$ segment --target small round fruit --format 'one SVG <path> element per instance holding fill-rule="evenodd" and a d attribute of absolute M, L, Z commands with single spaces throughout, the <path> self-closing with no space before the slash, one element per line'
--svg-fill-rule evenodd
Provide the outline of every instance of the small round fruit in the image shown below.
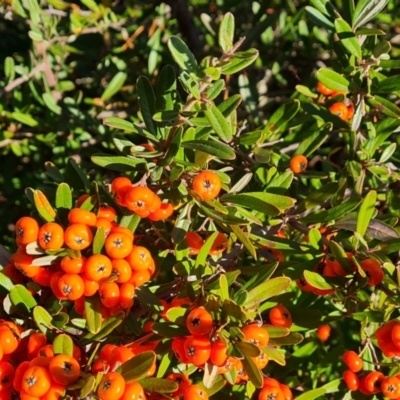
<path fill-rule="evenodd" d="M 61 354 L 53 357 L 50 362 L 49 366 L 49 370 L 52 380 L 58 384 L 67 386 L 77 381 L 79 377 L 80 371 L 80 365 L 76 359 L 67 355 Z"/>
<path fill-rule="evenodd" d="M 202 387 L 193 384 L 187 387 L 184 393 L 183 399 L 186 400 L 207 400 L 210 398 L 209 397 L 206 392 Z"/>
<path fill-rule="evenodd" d="M 186 325 L 190 333 L 194 335 L 205 335 L 209 333 L 213 325 L 213 320 L 211 314 L 203 307 L 197 307 L 191 311 L 188 315 L 186 319 Z"/>
<path fill-rule="evenodd" d="M 354 372 L 358 372 L 362 370 L 363 368 L 363 360 L 353 351 L 346 351 L 343 355 L 343 360 L 344 362 L 350 370 Z"/>
<path fill-rule="evenodd" d="M 290 328 L 292 325 L 292 318 L 291 314 L 287 309 L 287 308 L 282 305 L 278 305 L 278 306 L 272 308 L 269 313 L 269 318 L 273 326 Z"/>
<path fill-rule="evenodd" d="M 364 260 L 360 263 L 361 267 L 365 272 L 368 278 L 367 284 L 371 286 L 375 286 L 381 283 L 383 279 L 384 275 L 384 273 L 379 262 L 376 260 L 371 258 L 367 258 L 369 259 Z"/>
<path fill-rule="evenodd" d="M 36 241 L 38 237 L 39 230 L 39 226 L 36 220 L 30 217 L 26 216 L 21 218 L 16 222 L 15 229 L 17 244 L 25 245 Z"/>
<path fill-rule="evenodd" d="M 343 120 L 346 121 L 348 120 L 348 110 L 346 104 L 342 102 L 335 102 L 337 103 L 333 103 L 329 108 L 329 110 L 332 114 L 336 115 Z"/>
<path fill-rule="evenodd" d="M 304 173 L 306 170 L 308 165 L 308 161 L 306 157 L 303 155 L 296 155 L 291 158 L 290 163 L 290 168 L 293 173 L 298 174 Z"/>
<path fill-rule="evenodd" d="M 358 377 L 354 372 L 350 370 L 345 370 L 347 371 L 344 371 L 342 376 L 344 381 L 347 386 L 349 390 L 354 391 L 358 390 L 360 385 L 360 381 Z"/>
<path fill-rule="evenodd" d="M 123 395 L 126 386 L 125 381 L 121 374 L 117 372 L 109 372 L 103 376 L 97 389 L 97 394 L 100 400 L 119 400 Z"/>
<path fill-rule="evenodd" d="M 263 388 L 259 394 L 258 400 L 285 400 L 285 398 L 282 391 L 280 387 L 272 386 L 268 386 L 268 385 L 263 387 Z"/>
<path fill-rule="evenodd" d="M 221 181 L 218 175 L 214 172 L 207 170 L 199 173 L 194 179 L 192 185 L 193 189 L 196 193 L 200 195 L 203 200 L 211 200 L 217 197 L 221 189 Z"/>
<path fill-rule="evenodd" d="M 316 332 L 316 333 L 318 337 L 322 342 L 326 342 L 329 338 L 331 331 L 331 327 L 328 325 L 322 325 L 320 326 L 319 326 Z"/>
<path fill-rule="evenodd" d="M 197 255 L 200 251 L 203 245 L 204 245 L 204 241 L 202 237 L 198 234 L 195 232 L 187 232 L 186 235 L 186 240 L 189 250 L 189 254 L 192 255 Z"/>
<path fill-rule="evenodd" d="M 227 248 L 228 244 L 228 240 L 227 236 L 223 233 L 219 232 L 218 235 L 212 245 L 209 254 L 213 256 L 216 256 L 222 254 Z"/>
<path fill-rule="evenodd" d="M 400 381 L 397 377 L 391 376 L 393 377 L 388 377 L 384 379 L 381 383 L 381 389 L 383 396 L 389 399 L 396 399 L 400 397 Z"/>
<path fill-rule="evenodd" d="M 40 247 L 45 250 L 57 250 L 61 248 L 64 242 L 64 231 L 62 227 L 58 223 L 50 222 L 45 224 L 39 229 L 38 236 L 38 242 Z"/>
<path fill-rule="evenodd" d="M 50 389 L 51 383 L 51 378 L 50 374 L 46 368 L 39 366 L 32 366 L 27 369 L 23 376 L 22 383 L 21 387 L 24 392 L 30 396 L 36 397 L 40 397 L 46 394 L 46 392 Z"/>
<path fill-rule="evenodd" d="M 251 324 L 242 328 L 241 330 L 245 337 L 244 340 L 245 341 L 252 343 L 257 346 L 261 348 L 266 346 L 268 344 L 269 340 L 269 335 L 267 330 L 261 326 L 257 324 Z"/>
<path fill-rule="evenodd" d="M 317 84 L 317 89 L 319 92 L 320 93 L 325 96 L 331 96 L 334 91 L 333 90 L 326 87 L 325 85 L 318 81 Z"/>

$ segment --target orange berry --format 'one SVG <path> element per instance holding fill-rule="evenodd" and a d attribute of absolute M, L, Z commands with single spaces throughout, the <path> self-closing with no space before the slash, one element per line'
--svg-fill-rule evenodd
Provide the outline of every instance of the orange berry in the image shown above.
<path fill-rule="evenodd" d="M 269 313 L 269 318 L 273 326 L 283 327 L 290 328 L 292 325 L 292 318 L 290 313 L 287 309 L 287 308 L 282 305 L 278 305 L 278 306 L 272 308 Z"/>
<path fill-rule="evenodd" d="M 215 240 L 211 247 L 209 254 L 213 256 L 216 256 L 222 254 L 222 252 L 226 250 L 228 245 L 228 239 L 226 235 L 220 232 L 219 231 L 218 235 Z"/>
<path fill-rule="evenodd" d="M 38 237 L 39 230 L 39 226 L 36 220 L 30 217 L 25 216 L 19 219 L 16 223 L 15 228 L 16 239 L 18 245 L 25 245 L 36 241 Z"/>
<path fill-rule="evenodd" d="M 368 285 L 373 286 L 375 286 L 381 283 L 383 279 L 384 275 L 384 273 L 379 262 L 376 260 L 371 258 L 367 258 L 369 259 L 364 260 L 360 263 L 361 267 L 365 272 L 368 278 Z"/>
<path fill-rule="evenodd" d="M 186 400 L 206 400 L 210 399 L 206 391 L 202 387 L 192 384 L 194 385 L 189 385 L 185 390 L 183 399 Z"/>
<path fill-rule="evenodd" d="M 104 282 L 100 284 L 98 292 L 102 303 L 105 307 L 109 308 L 117 306 L 120 302 L 120 292 L 118 284 L 115 282 Z"/>
<path fill-rule="evenodd" d="M 329 96 L 332 95 L 333 91 L 325 86 L 325 85 L 318 81 L 317 84 L 317 90 L 322 94 L 325 96 Z"/>
<path fill-rule="evenodd" d="M 148 215 L 148 218 L 153 221 L 158 221 L 165 220 L 170 217 L 173 213 L 174 209 L 171 203 L 162 203 L 159 209 L 152 212 Z"/>
<path fill-rule="evenodd" d="M 27 394 L 31 396 L 38 397 L 44 396 L 51 386 L 51 378 L 50 374 L 46 368 L 38 366 L 32 366 L 27 369 L 23 376 L 22 385 L 22 390 Z"/>
<path fill-rule="evenodd" d="M 72 209 L 71 209 L 68 215 L 68 220 L 70 224 L 82 224 L 90 226 L 95 226 L 97 218 L 96 214 L 90 211 L 84 209 L 78 208 L 74 208 Z"/>
<path fill-rule="evenodd" d="M 83 296 L 84 292 L 84 282 L 80 275 L 76 274 L 65 274 L 61 276 L 58 282 L 58 287 L 61 293 L 69 300 L 76 300 Z"/>
<path fill-rule="evenodd" d="M 56 250 L 60 249 L 63 245 L 64 241 L 64 231 L 62 227 L 58 223 L 50 222 L 45 224 L 39 229 L 38 236 L 38 242 L 40 247 L 45 250 Z"/>
<path fill-rule="evenodd" d="M 83 250 L 87 248 L 91 245 L 93 239 L 93 235 L 92 231 L 89 226 L 84 224 L 78 223 L 74 223 L 67 227 L 65 231 L 64 237 L 65 245 L 73 250 Z"/>
<path fill-rule="evenodd" d="M 335 102 L 337 103 L 333 103 L 329 108 L 329 110 L 332 114 L 336 115 L 343 120 L 346 121 L 348 120 L 348 110 L 346 104 L 343 102 Z"/>
<path fill-rule="evenodd" d="M 267 330 L 261 326 L 259 326 L 256 324 L 251 324 L 242 328 L 241 330 L 244 335 L 245 336 L 244 341 L 252 343 L 257 346 L 261 348 L 266 346 L 268 344 L 269 340 L 269 335 Z"/>
<path fill-rule="evenodd" d="M 103 282 L 107 280 L 110 276 L 112 271 L 112 266 L 111 261 L 106 255 L 96 254 L 89 257 L 88 258 L 85 264 L 85 274 L 88 279 L 97 282 Z"/>
<path fill-rule="evenodd" d="M 132 239 L 124 233 L 114 232 L 109 234 L 105 241 L 105 250 L 108 256 L 112 258 L 118 259 L 122 259 L 128 256 L 132 250 L 133 246 Z"/>
<path fill-rule="evenodd" d="M 211 200 L 217 197 L 221 189 L 221 181 L 218 175 L 214 172 L 207 170 L 208 171 L 203 171 L 198 174 L 193 180 L 192 186 L 194 191 L 204 200 Z"/>
<path fill-rule="evenodd" d="M 186 239 L 188 246 L 190 255 L 197 255 L 200 251 L 201 247 L 204 245 L 204 241 L 202 237 L 198 234 L 194 232 L 186 232 Z"/>
<path fill-rule="evenodd" d="M 331 330 L 331 327 L 328 325 L 322 325 L 318 327 L 317 332 L 316 332 L 319 339 L 323 342 L 327 341 L 329 338 Z"/>
<path fill-rule="evenodd" d="M 190 333 L 194 335 L 205 335 L 209 333 L 213 325 L 213 320 L 211 314 L 203 307 L 197 307 L 192 310 L 188 315 L 186 319 L 186 325 Z"/>
<path fill-rule="evenodd" d="M 122 397 L 125 390 L 125 385 L 126 387 L 125 381 L 121 374 L 117 372 L 109 372 L 103 376 L 97 389 L 97 394 L 100 400 L 118 400 Z"/>
<path fill-rule="evenodd" d="M 293 173 L 297 174 L 304 173 L 306 170 L 308 165 L 308 161 L 306 157 L 302 155 L 296 155 L 291 158 L 290 163 L 290 169 L 291 169 Z"/>
<path fill-rule="evenodd" d="M 49 372 L 51 377 L 53 381 L 61 385 L 67 386 L 75 382 L 79 378 L 80 372 L 80 366 L 77 360 L 70 356 L 64 354 L 60 354 L 53 357 L 50 362 L 49 367 Z"/>

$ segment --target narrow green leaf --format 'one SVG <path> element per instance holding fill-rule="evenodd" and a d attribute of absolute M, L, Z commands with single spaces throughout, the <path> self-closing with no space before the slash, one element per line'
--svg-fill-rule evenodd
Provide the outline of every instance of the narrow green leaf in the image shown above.
<path fill-rule="evenodd" d="M 198 69 L 197 62 L 193 54 L 188 47 L 179 37 L 175 36 L 171 36 L 168 41 L 168 47 L 175 61 L 179 66 L 182 69 L 191 73 L 196 74 Z"/>
<path fill-rule="evenodd" d="M 10 278 L 9 278 L 1 272 L 0 273 L 0 286 L 8 291 L 14 286 L 14 284 L 11 280 Z M 0 248 L 1 250 L 1 246 Z M 6 265 L 5 263 L 4 265 Z"/>
<path fill-rule="evenodd" d="M 228 121 L 217 107 L 212 105 L 207 105 L 207 109 L 203 111 L 205 115 L 209 121 L 213 129 L 222 140 L 229 143 L 232 139 L 232 128 Z"/>
<path fill-rule="evenodd" d="M 253 258 L 257 261 L 257 255 L 256 250 L 251 241 L 249 238 L 249 235 L 244 232 L 239 226 L 235 225 L 231 225 L 230 227 L 240 241 L 245 247 Z"/>
<path fill-rule="evenodd" d="M 219 27 L 218 39 L 218 43 L 222 50 L 225 52 L 229 51 L 233 45 L 234 34 L 235 28 L 235 21 L 234 17 L 232 13 L 229 12 L 224 15 Z"/>
<path fill-rule="evenodd" d="M 93 254 L 101 254 L 106 239 L 104 229 L 105 228 L 101 227 L 97 229 L 95 235 L 93 239 L 92 246 L 92 250 Z"/>
<path fill-rule="evenodd" d="M 372 217 L 376 211 L 375 204 L 377 200 L 377 192 L 372 189 L 365 197 L 361 205 L 357 218 L 357 224 L 356 231 L 362 236 L 364 236 L 367 230 L 369 224 Z"/>
<path fill-rule="evenodd" d="M 313 133 L 300 143 L 300 145 L 293 154 L 296 155 L 303 155 L 308 158 L 317 150 L 321 147 L 324 142 L 328 139 L 329 135 L 333 128 L 333 123 L 328 123 L 323 125 L 320 129 Z"/>
<path fill-rule="evenodd" d="M 156 313 L 160 313 L 162 310 L 162 306 L 158 297 L 153 294 L 149 289 L 143 286 L 136 288 L 135 293 L 137 298 L 142 305 L 143 306 Z"/>
<path fill-rule="evenodd" d="M 339 38 L 341 42 L 350 55 L 354 56 L 358 59 L 362 59 L 362 54 L 361 47 L 357 40 L 357 39 L 350 26 L 344 19 L 340 18 L 335 20 L 335 28 Z"/>
<path fill-rule="evenodd" d="M 236 52 L 226 65 L 222 66 L 221 71 L 223 74 L 228 75 L 236 74 L 238 72 L 242 70 L 254 62 L 258 57 L 259 53 L 257 49 L 252 48 L 242 52 Z"/>
<path fill-rule="evenodd" d="M 155 322 L 152 326 L 152 330 L 156 333 L 161 336 L 167 337 L 184 336 L 188 336 L 190 333 L 185 326 L 169 323 L 159 322 Z"/>
<path fill-rule="evenodd" d="M 325 281 L 324 277 L 318 273 L 306 270 L 304 272 L 304 277 L 308 284 L 315 288 L 323 290 L 327 290 L 332 289 L 331 285 Z"/>
<path fill-rule="evenodd" d="M 111 127 L 122 130 L 126 132 L 136 132 L 135 126 L 130 122 L 117 117 L 109 117 L 104 120 L 104 124 Z"/>
<path fill-rule="evenodd" d="M 53 341 L 53 350 L 54 354 L 62 354 L 70 356 L 73 356 L 73 342 L 70 336 L 66 334 L 60 334 L 56 336 L 56 337 Z"/>
<path fill-rule="evenodd" d="M 304 339 L 303 335 L 300 335 L 302 334 L 295 332 L 293 332 L 288 335 L 284 337 L 275 338 L 271 338 L 269 342 L 270 345 L 277 346 L 293 345 L 301 343 Z"/>
<path fill-rule="evenodd" d="M 181 147 L 189 149 L 194 150 L 200 151 L 213 156 L 223 159 L 232 160 L 236 158 L 236 154 L 235 153 L 230 146 L 225 145 L 225 144 L 215 140 L 210 140 L 206 141 L 200 140 L 192 140 L 188 141 L 184 141 L 181 143 Z"/>
<path fill-rule="evenodd" d="M 248 297 L 246 302 L 244 305 L 245 308 L 251 308 L 259 306 L 264 301 L 281 293 L 289 287 L 291 282 L 290 278 L 284 277 L 277 277 L 269 280 L 263 283 L 248 291 Z"/>
<path fill-rule="evenodd" d="M 287 125 L 289 121 L 293 119 L 298 112 L 300 108 L 300 101 L 296 99 L 287 102 L 280 107 L 274 112 L 268 121 L 266 126 L 263 130 L 263 132 L 268 134 L 268 138 L 271 135 L 276 134 L 285 130 Z"/>
<path fill-rule="evenodd" d="M 263 385 L 263 378 L 261 372 L 254 362 L 250 356 L 244 355 L 244 357 L 242 361 L 243 367 L 249 377 L 249 379 L 253 384 L 256 388 L 261 388 Z"/>
<path fill-rule="evenodd" d="M 170 65 L 165 65 L 162 69 L 158 78 L 155 91 L 156 93 L 156 110 L 175 110 L 180 106 L 178 105 L 179 99 L 179 94 L 177 90 L 177 84 L 175 72 L 174 67 Z"/>
<path fill-rule="evenodd" d="M 230 194 L 224 195 L 221 199 L 222 201 L 240 205 L 244 207 L 247 207 L 265 214 L 274 216 L 278 215 L 285 210 L 290 208 L 294 206 L 295 200 L 289 197 L 285 196 L 262 192 L 248 192 L 250 193 L 236 194 Z"/>
<path fill-rule="evenodd" d="M 157 133 L 156 126 L 152 118 L 156 111 L 156 98 L 152 87 L 148 79 L 144 76 L 140 76 L 137 80 L 137 89 L 138 101 L 145 125 L 149 132 L 154 135 Z"/>
<path fill-rule="evenodd" d="M 118 93 L 123 86 L 127 78 L 127 74 L 124 72 L 119 71 L 115 76 L 114 76 L 108 84 L 101 96 L 102 101 L 107 101 L 117 93 Z"/>
<path fill-rule="evenodd" d="M 198 253 L 196 257 L 195 268 L 196 269 L 200 266 L 205 266 L 206 264 L 206 259 L 207 259 L 212 246 L 214 242 L 218 235 L 218 232 L 213 232 L 207 239 L 201 248 L 199 253 Z"/>
<path fill-rule="evenodd" d="M 55 199 L 56 208 L 60 208 L 71 209 L 72 207 L 72 194 L 69 185 L 66 183 L 62 183 L 58 185 L 56 192 L 56 201 Z"/>
<path fill-rule="evenodd" d="M 329 30 L 334 30 L 334 24 L 323 14 L 318 10 L 313 7 L 310 6 L 306 6 L 305 9 L 308 16 L 317 24 Z"/>
<path fill-rule="evenodd" d="M 149 392 L 166 393 L 170 394 L 178 390 L 178 384 L 175 382 L 171 380 L 164 379 L 158 378 L 145 378 L 140 380 L 140 382 L 139 382 L 144 389 Z"/>
<path fill-rule="evenodd" d="M 389 117 L 400 119 L 400 108 L 398 107 L 392 102 L 382 97 L 376 95 L 372 98 L 368 98 L 367 101 L 370 104 L 379 111 L 383 114 Z"/>
<path fill-rule="evenodd" d="M 283 327 L 278 327 L 271 325 L 263 325 L 263 328 L 268 332 L 270 339 L 276 338 L 280 338 L 288 336 L 290 333 L 290 329 Z"/>
<path fill-rule="evenodd" d="M 88 328 L 91 333 L 95 334 L 99 332 L 102 326 L 101 304 L 99 296 L 97 294 L 90 297 L 85 297 L 85 312 L 87 323 Z"/>
<path fill-rule="evenodd" d="M 46 311 L 46 309 L 40 306 L 36 306 L 33 311 L 33 317 L 36 324 L 38 328 L 42 333 L 46 334 L 48 330 L 49 327 L 53 327 L 51 323 L 52 319 L 51 315 Z"/>
<path fill-rule="evenodd" d="M 196 202 L 199 207 L 204 214 L 217 222 L 220 222 L 229 225 L 246 225 L 249 223 L 247 220 L 239 218 L 235 216 L 227 214 L 225 214 L 219 211 L 210 208 L 201 203 Z"/>
<path fill-rule="evenodd" d="M 326 393 L 324 388 L 318 388 L 318 389 L 314 389 L 306 392 L 296 397 L 296 400 L 314 400 L 320 398 Z"/>
<path fill-rule="evenodd" d="M 238 341 L 234 344 L 244 356 L 255 357 L 259 356 L 261 352 L 260 348 L 253 344 L 253 343 L 242 341 Z"/>
<path fill-rule="evenodd" d="M 138 164 L 142 164 L 147 162 L 143 158 L 139 158 L 120 156 L 116 156 L 108 154 L 98 153 L 92 155 L 91 159 L 93 163 L 102 167 L 107 168 L 111 170 L 123 172 L 128 171 L 136 170 Z"/>
<path fill-rule="evenodd" d="M 108 336 L 123 322 L 125 315 L 124 311 L 121 311 L 106 319 L 102 324 L 101 329 L 97 333 L 93 334 L 94 333 L 89 333 L 82 338 L 82 342 L 86 344 L 90 342 L 91 343 L 96 342 L 94 341 L 99 341 Z"/>
<path fill-rule="evenodd" d="M 389 94 L 399 90 L 400 86 L 400 75 L 395 75 L 382 80 L 378 83 L 378 88 L 375 90 L 379 93 L 389 93 Z"/>
<path fill-rule="evenodd" d="M 10 298 L 11 301 L 13 305 L 23 310 L 27 310 L 28 311 L 37 306 L 37 302 L 36 301 L 31 294 L 27 289 L 27 288 L 22 285 L 18 284 L 11 289 L 9 294 Z"/>
<path fill-rule="evenodd" d="M 126 383 L 130 383 L 141 379 L 147 376 L 148 372 L 155 362 L 156 356 L 153 351 L 146 351 L 135 356 L 121 365 L 120 372 L 124 379 Z"/>
<path fill-rule="evenodd" d="M 316 74 L 316 78 L 328 88 L 330 89 L 339 91 L 347 93 L 349 91 L 348 87 L 350 82 L 344 77 L 335 71 L 331 70 L 327 68 L 320 68 Z"/>
<path fill-rule="evenodd" d="M 388 4 L 388 0 L 358 0 L 353 16 L 352 23 L 353 29 L 359 28 L 358 27 L 366 24 L 376 16 L 379 12 L 383 10 L 386 5 Z"/>
<path fill-rule="evenodd" d="M 46 92 L 42 94 L 42 98 L 45 104 L 49 109 L 55 113 L 55 114 L 60 115 L 62 111 L 62 109 L 57 103 L 57 102 L 51 93 L 47 92 Z"/>

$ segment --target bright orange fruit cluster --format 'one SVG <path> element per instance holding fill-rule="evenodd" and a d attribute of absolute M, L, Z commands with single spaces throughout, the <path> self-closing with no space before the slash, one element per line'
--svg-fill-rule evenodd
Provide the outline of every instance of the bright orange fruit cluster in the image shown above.
<path fill-rule="evenodd" d="M 133 304 L 135 288 L 149 281 L 155 270 L 155 262 L 148 248 L 134 244 L 134 235 L 129 229 L 121 226 L 114 222 L 117 212 L 111 207 L 100 207 L 97 214 L 78 207 L 69 210 L 68 217 L 68 223 L 66 227 L 57 222 L 49 222 L 39 226 L 38 222 L 32 217 L 23 217 L 16 224 L 16 241 L 19 247 L 17 251 L 11 258 L 10 264 L 4 268 L 3 273 L 9 277 L 14 283 L 23 283 L 30 279 L 43 287 L 49 287 L 58 299 L 74 301 L 76 313 L 84 315 L 84 297 L 90 297 L 98 293 L 103 307 L 102 314 L 104 318 L 121 310 L 129 309 Z M 99 232 L 104 234 L 104 243 L 100 252 L 93 249 L 93 239 Z M 49 265 L 42 265 L 41 261 L 45 251 L 59 256 Z M 30 250 L 26 246 L 35 241 L 40 250 L 34 254 L 29 254 Z"/>
<path fill-rule="evenodd" d="M 140 186 L 133 186 L 132 181 L 126 177 L 117 177 L 112 181 L 111 188 L 111 192 L 115 197 L 115 201 L 122 207 L 124 207 L 133 212 L 142 218 L 148 218 L 153 221 L 165 220 L 172 215 L 174 210 L 171 203 L 162 203 L 160 197 L 150 189 L 148 187 Z"/>
<path fill-rule="evenodd" d="M 348 368 L 343 373 L 343 379 L 349 390 L 354 391 L 358 390 L 363 394 L 368 396 L 380 393 L 387 399 L 400 399 L 400 374 L 388 377 L 379 371 L 371 371 L 364 373 L 360 372 L 363 370 L 363 360 L 353 351 L 346 351 L 343 355 L 343 361 Z M 377 338 L 379 337 L 378 341 L 382 341 L 387 338 L 387 334 L 390 330 L 388 327 L 390 323 L 378 329 L 376 333 Z M 396 321 L 390 321 L 396 323 Z"/>

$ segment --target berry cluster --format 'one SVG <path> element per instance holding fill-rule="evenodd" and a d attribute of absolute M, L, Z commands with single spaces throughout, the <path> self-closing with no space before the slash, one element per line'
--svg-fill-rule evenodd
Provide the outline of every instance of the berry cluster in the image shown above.
<path fill-rule="evenodd" d="M 333 103 L 329 101 L 328 109 L 332 114 L 336 115 L 344 121 L 349 121 L 353 117 L 354 113 L 354 104 L 351 100 L 346 97 L 346 93 L 329 89 L 324 85 L 320 82 L 317 82 L 317 88 L 318 92 L 325 96 L 329 98 L 334 98 L 338 96 L 344 96 L 344 101 L 334 101 Z"/>
<path fill-rule="evenodd" d="M 343 372 L 343 379 L 349 390 L 354 391 L 358 390 L 365 395 L 372 395 L 380 393 L 387 399 L 396 399 L 400 398 L 400 374 L 394 376 L 388 377 L 379 371 L 372 371 L 363 374 L 359 374 L 363 369 L 363 360 L 353 351 L 346 351 L 343 356 L 343 360 L 348 369 Z M 381 334 L 377 334 L 378 337 Z"/>
<path fill-rule="evenodd" d="M 11 263 L 2 270 L 15 283 L 25 283 L 27 278 L 44 288 L 49 287 L 58 299 L 74 301 L 76 313 L 83 315 L 85 297 L 90 297 L 98 293 L 103 307 L 103 316 L 112 315 L 121 310 L 129 309 L 133 304 L 135 288 L 149 281 L 155 270 L 155 263 L 151 254 L 147 248 L 134 244 L 134 235 L 129 229 L 121 226 L 115 222 L 116 212 L 112 207 L 100 207 L 97 214 L 76 206 L 69 211 L 66 226 L 57 222 L 48 222 L 40 226 L 33 217 L 22 217 L 16 224 L 16 241 L 19 248 L 11 258 Z M 45 253 L 54 255 L 49 266 Z M 98 237 L 97 246 L 93 243 Z"/>

